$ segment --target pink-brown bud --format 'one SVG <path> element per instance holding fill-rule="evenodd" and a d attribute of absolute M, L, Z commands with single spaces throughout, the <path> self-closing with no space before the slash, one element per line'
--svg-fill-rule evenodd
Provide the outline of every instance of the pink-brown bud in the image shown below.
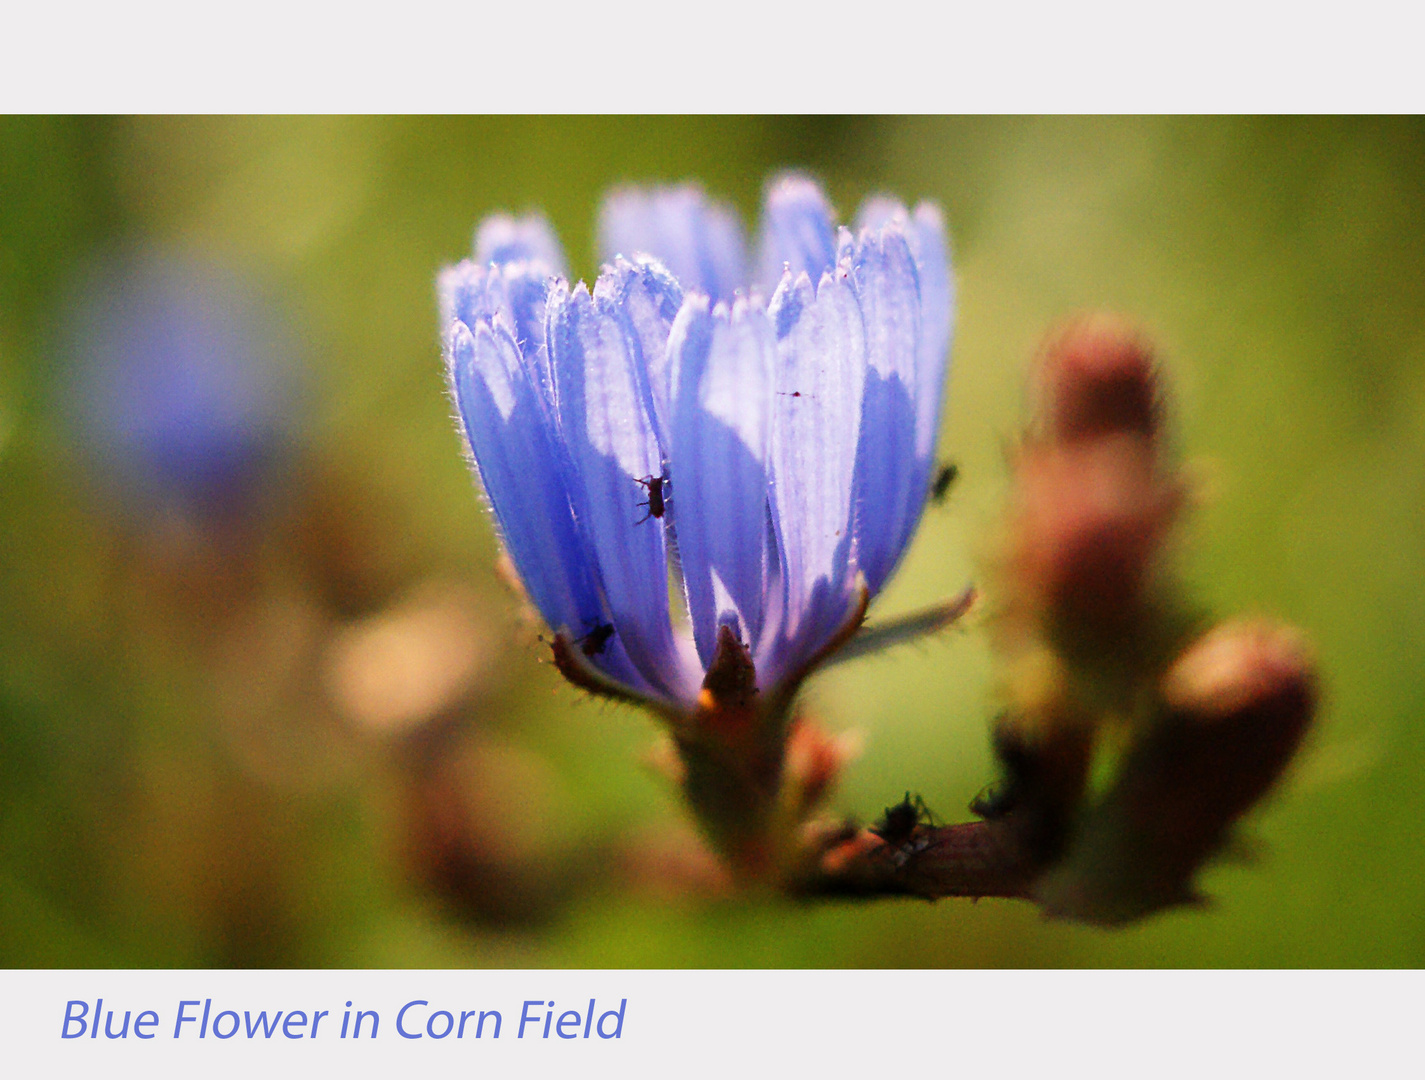
<path fill-rule="evenodd" d="M 1086 618 L 1099 625 L 1131 617 L 1152 576 L 1154 562 L 1182 499 L 1179 488 L 1156 473 L 1152 452 L 1141 438 L 1121 435 L 1063 446 L 1030 448 L 1017 465 L 1018 509 L 1013 521 L 1009 565 L 1012 586 L 1033 613 L 1064 619 Z"/>
<path fill-rule="evenodd" d="M 1185 651 L 1163 680 L 1163 696 L 1193 753 L 1173 764 L 1184 785 L 1198 779 L 1211 787 L 1214 807 L 1225 823 L 1250 807 L 1275 783 L 1303 739 L 1315 710 L 1318 693 L 1316 673 L 1304 641 L 1293 629 L 1270 621 L 1242 619 L 1219 625 Z M 1211 776 L 1193 777 L 1194 760 Z"/>
<path fill-rule="evenodd" d="M 805 717 L 798 717 L 792 722 L 788 736 L 783 781 L 794 804 L 792 810 L 798 819 L 805 818 L 828 794 L 837 781 L 846 762 L 857 754 L 859 747 L 857 739 L 850 735 L 830 736 Z"/>
<path fill-rule="evenodd" d="M 1134 434 L 1150 440 L 1156 436 L 1161 422 L 1158 380 L 1150 347 L 1129 325 L 1115 317 L 1103 314 L 1086 316 L 1068 325 L 1047 343 L 1041 357 L 1037 379 L 1043 399 L 1041 405 L 1047 442 L 1064 443 L 1118 433 Z"/>
<path fill-rule="evenodd" d="M 1194 878 L 1204 862 L 1222 848 L 1237 820 L 1267 793 L 1286 767 L 1308 729 L 1316 707 L 1317 689 L 1314 667 L 1298 634 L 1278 624 L 1244 620 L 1221 625 L 1188 648 L 1163 679 L 1164 712 L 1125 759 L 1116 783 L 1080 831 L 1067 864 L 1040 886 L 1040 898 L 1049 912 L 1110 925 L 1197 899 Z"/>
<path fill-rule="evenodd" d="M 1169 706 L 1204 723 L 1226 720 L 1257 709 L 1289 705 L 1288 711 L 1297 711 L 1296 703 L 1314 698 L 1314 672 L 1306 647 L 1299 634 L 1290 628 L 1266 619 L 1240 619 L 1218 625 L 1186 650 L 1163 679 L 1163 697 Z"/>

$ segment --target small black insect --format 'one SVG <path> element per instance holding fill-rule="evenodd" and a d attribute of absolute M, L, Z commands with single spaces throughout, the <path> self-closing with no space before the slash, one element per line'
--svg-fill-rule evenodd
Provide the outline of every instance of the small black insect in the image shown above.
<path fill-rule="evenodd" d="M 997 820 L 1020 808 L 1032 792 L 1042 786 L 1042 764 L 1040 756 L 1018 726 L 1011 722 L 1006 714 L 1001 714 L 995 722 L 992 735 L 992 749 L 1000 770 L 1001 778 L 983 789 L 970 804 L 970 811 L 987 820 Z"/>
<path fill-rule="evenodd" d="M 638 506 L 647 508 L 647 514 L 635 524 L 640 524 L 651 518 L 662 518 L 666 510 L 667 493 L 664 488 L 669 484 L 667 475 L 654 476 L 650 475 L 634 481 L 646 488 L 649 497 L 646 501 L 638 503 Z"/>
<path fill-rule="evenodd" d="M 907 792 L 901 802 L 885 809 L 883 818 L 869 830 L 889 846 L 898 849 L 903 849 L 912 839 L 917 828 L 922 825 L 933 825 L 936 819 L 920 795 Z"/>
<path fill-rule="evenodd" d="M 587 657 L 592 657 L 603 653 L 608 642 L 616 632 L 613 624 L 603 623 L 578 640 L 583 654 Z"/>
<path fill-rule="evenodd" d="M 940 464 L 931 485 L 930 494 L 931 500 L 937 504 L 941 503 L 958 477 L 959 470 L 957 464 L 950 462 Z"/>
<path fill-rule="evenodd" d="M 1020 804 L 1022 793 L 1019 785 L 1006 781 L 986 785 L 969 804 L 969 811 L 985 820 L 992 821 L 1004 818 Z"/>

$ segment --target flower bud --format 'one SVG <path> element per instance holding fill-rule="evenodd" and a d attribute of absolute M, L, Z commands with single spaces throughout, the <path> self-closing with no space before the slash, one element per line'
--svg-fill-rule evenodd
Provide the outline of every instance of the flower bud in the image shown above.
<path fill-rule="evenodd" d="M 794 718 L 788 734 L 783 784 L 794 815 L 799 820 L 806 818 L 825 798 L 837 781 L 846 763 L 860 753 L 860 739 L 851 732 L 832 737 L 805 717 Z"/>
<path fill-rule="evenodd" d="M 1176 723 L 1186 734 L 1185 743 L 1205 771 L 1210 768 L 1214 806 L 1224 823 L 1251 807 L 1278 778 L 1304 736 L 1315 709 L 1318 692 L 1315 670 L 1303 640 L 1293 629 L 1265 620 L 1236 620 L 1216 627 L 1185 652 L 1163 679 L 1163 695 Z M 1183 756 L 1171 764 L 1184 781 L 1189 780 L 1194 761 Z"/>
<path fill-rule="evenodd" d="M 1040 899 L 1050 913 L 1110 924 L 1123 922 L 1173 906 L 1198 900 L 1193 880 L 1200 867 L 1226 844 L 1233 826 L 1278 780 L 1309 727 L 1318 697 L 1314 667 L 1297 633 L 1270 622 L 1240 620 L 1218 626 L 1186 650 L 1162 681 L 1164 712 L 1127 755 L 1116 782 L 1079 833 L 1067 863 L 1040 886 Z"/>
<path fill-rule="evenodd" d="M 1117 435 L 1088 442 L 1027 450 L 1017 465 L 1018 505 L 1012 528 L 1009 567 L 1012 585 L 1029 612 L 1062 624 L 1086 620 L 1095 625 L 1118 624 L 1131 619 L 1151 578 L 1157 555 L 1182 499 L 1179 487 L 1157 474 L 1149 448 L 1140 437 Z"/>
<path fill-rule="evenodd" d="M 1129 433 L 1153 440 L 1161 425 L 1158 381 L 1151 349 L 1128 325 L 1112 315 L 1090 315 L 1071 323 L 1045 345 L 1037 374 L 1047 441 L 1065 443 L 1118 433 Z"/>

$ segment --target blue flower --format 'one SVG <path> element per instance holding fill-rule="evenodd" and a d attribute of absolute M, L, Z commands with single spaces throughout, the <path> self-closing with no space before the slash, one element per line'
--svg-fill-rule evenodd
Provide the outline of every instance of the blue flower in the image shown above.
<path fill-rule="evenodd" d="M 176 514 L 204 524 L 218 524 L 251 511 L 293 455 L 301 416 L 301 374 L 291 345 L 269 304 L 231 268 L 190 254 L 149 249 L 103 260 L 77 281 L 68 302 L 60 349 L 67 360 L 65 405 L 88 464 L 103 481 L 100 486 L 140 522 L 148 524 Z"/>
<path fill-rule="evenodd" d="M 491 218 L 478 230 L 475 258 L 441 272 L 439 290 L 448 376 L 471 455 L 509 554 L 534 604 L 562 643 L 564 662 L 622 693 L 673 712 L 692 712 L 721 651 L 735 645 L 759 692 L 794 684 L 856 625 L 903 555 L 923 510 L 933 465 L 952 326 L 953 288 L 940 212 L 927 203 L 910 212 L 889 198 L 867 201 L 853 230 L 838 228 L 822 191 L 809 179 L 787 174 L 769 185 L 756 261 L 749 259 L 736 217 L 693 186 L 615 192 L 604 205 L 598 234 L 606 264 L 592 290 L 566 282 L 558 241 L 542 218 Z M 670 568 L 689 625 L 685 631 L 670 609 Z"/>

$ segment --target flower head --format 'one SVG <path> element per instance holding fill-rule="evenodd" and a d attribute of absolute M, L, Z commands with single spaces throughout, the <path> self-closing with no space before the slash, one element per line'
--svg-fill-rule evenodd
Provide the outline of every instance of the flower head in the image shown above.
<path fill-rule="evenodd" d="M 904 553 L 923 509 L 933 462 L 952 323 L 953 296 L 943 227 L 938 209 L 872 198 L 861 210 L 855 231 L 838 227 L 818 186 L 789 174 L 769 185 L 756 261 L 749 259 L 735 215 L 692 186 L 615 192 L 605 203 L 599 227 L 604 268 L 593 288 L 566 282 L 559 245 L 541 218 L 489 218 L 477 232 L 475 257 L 441 273 L 439 289 L 448 374 L 469 448 L 507 549 L 534 605 L 562 641 L 567 660 L 622 692 L 676 713 L 694 711 L 715 670 L 737 667 L 752 693 L 793 684 L 857 623 Z M 670 610 L 670 566 L 691 630 L 677 628 Z"/>
<path fill-rule="evenodd" d="M 292 455 L 301 405 L 300 378 L 290 341 L 260 294 L 231 269 L 211 260 L 176 252 L 144 250 L 102 260 L 78 280 L 69 307 L 76 313 L 65 325 L 61 345 L 68 361 L 66 395 L 69 417 L 89 465 L 135 519 L 146 524 L 175 515 L 211 524 L 248 513 Z"/>

